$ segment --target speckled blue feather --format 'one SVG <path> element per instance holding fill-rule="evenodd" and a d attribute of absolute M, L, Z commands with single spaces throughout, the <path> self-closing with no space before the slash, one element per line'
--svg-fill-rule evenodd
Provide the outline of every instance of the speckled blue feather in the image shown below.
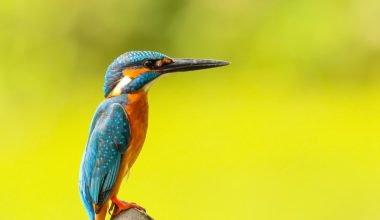
<path fill-rule="evenodd" d="M 134 66 L 135 67 L 141 66 L 143 61 L 148 60 L 157 60 L 165 58 L 170 58 L 162 53 L 151 51 L 130 51 L 132 52 L 127 52 L 121 55 L 114 60 L 109 66 L 106 72 L 104 84 L 104 96 L 106 97 L 112 90 L 116 85 L 122 76 L 122 72 L 125 68 Z"/>
<path fill-rule="evenodd" d="M 122 155 L 127 149 L 128 144 L 130 140 L 130 130 L 128 118 L 123 106 L 126 105 L 127 94 L 119 96 L 104 100 L 99 106 L 95 114 L 91 125 L 89 137 L 86 149 L 82 159 L 80 174 L 80 180 L 79 185 L 81 197 L 91 220 L 95 219 L 95 211 L 93 205 L 100 208 L 108 198 L 111 191 L 115 183 L 120 166 Z"/>

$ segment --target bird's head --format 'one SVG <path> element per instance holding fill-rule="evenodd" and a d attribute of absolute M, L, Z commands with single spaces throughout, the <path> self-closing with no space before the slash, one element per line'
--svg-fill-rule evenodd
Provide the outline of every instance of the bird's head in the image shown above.
<path fill-rule="evenodd" d="M 165 74 L 173 72 L 188 71 L 200 69 L 210 68 L 227 65 L 229 63 L 225 61 L 200 59 L 174 59 L 158 52 L 148 51 L 132 51 L 123 54 L 116 58 L 108 68 L 105 76 L 104 89 L 104 93 L 105 97 L 110 97 L 119 95 L 123 93 L 134 93 L 142 90 L 146 91 L 154 80 Z"/>

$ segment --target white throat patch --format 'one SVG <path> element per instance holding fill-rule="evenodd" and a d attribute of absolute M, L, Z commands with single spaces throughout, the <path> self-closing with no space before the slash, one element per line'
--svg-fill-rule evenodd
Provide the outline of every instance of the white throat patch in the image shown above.
<path fill-rule="evenodd" d="M 110 94 L 112 96 L 117 96 L 121 94 L 123 88 L 132 81 L 132 79 L 126 76 L 123 76 L 123 77 L 115 87 Z"/>

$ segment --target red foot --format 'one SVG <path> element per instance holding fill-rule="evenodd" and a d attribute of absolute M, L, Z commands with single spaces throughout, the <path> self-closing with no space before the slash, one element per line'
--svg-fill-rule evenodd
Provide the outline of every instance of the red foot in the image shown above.
<path fill-rule="evenodd" d="M 141 211 L 146 212 L 146 210 L 142 207 L 138 205 L 135 203 L 129 203 L 122 201 L 118 200 L 115 195 L 114 197 L 111 198 L 112 204 L 110 210 L 110 212 L 113 208 L 113 212 L 112 216 L 116 216 L 120 214 L 120 212 L 133 208 L 137 209 Z"/>

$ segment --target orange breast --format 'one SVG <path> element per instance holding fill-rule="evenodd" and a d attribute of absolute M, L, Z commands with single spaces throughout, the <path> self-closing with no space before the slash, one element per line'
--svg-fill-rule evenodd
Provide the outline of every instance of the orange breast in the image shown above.
<path fill-rule="evenodd" d="M 124 157 L 127 161 L 127 164 L 129 168 L 133 165 L 140 151 L 145 140 L 146 133 L 148 124 L 148 109 L 147 94 L 143 91 L 128 95 L 128 104 L 125 108 L 130 123 L 131 135 L 130 143 L 127 151 Z"/>
<path fill-rule="evenodd" d="M 126 152 L 123 156 L 118 176 L 116 180 L 115 185 L 111 193 L 110 198 L 118 193 L 120 185 L 123 179 L 130 169 L 137 158 L 140 152 L 144 142 L 146 134 L 148 123 L 148 109 L 147 94 L 143 91 L 136 93 L 132 94 L 128 94 L 128 103 L 125 107 L 130 125 L 130 129 L 131 133 L 129 146 Z"/>

